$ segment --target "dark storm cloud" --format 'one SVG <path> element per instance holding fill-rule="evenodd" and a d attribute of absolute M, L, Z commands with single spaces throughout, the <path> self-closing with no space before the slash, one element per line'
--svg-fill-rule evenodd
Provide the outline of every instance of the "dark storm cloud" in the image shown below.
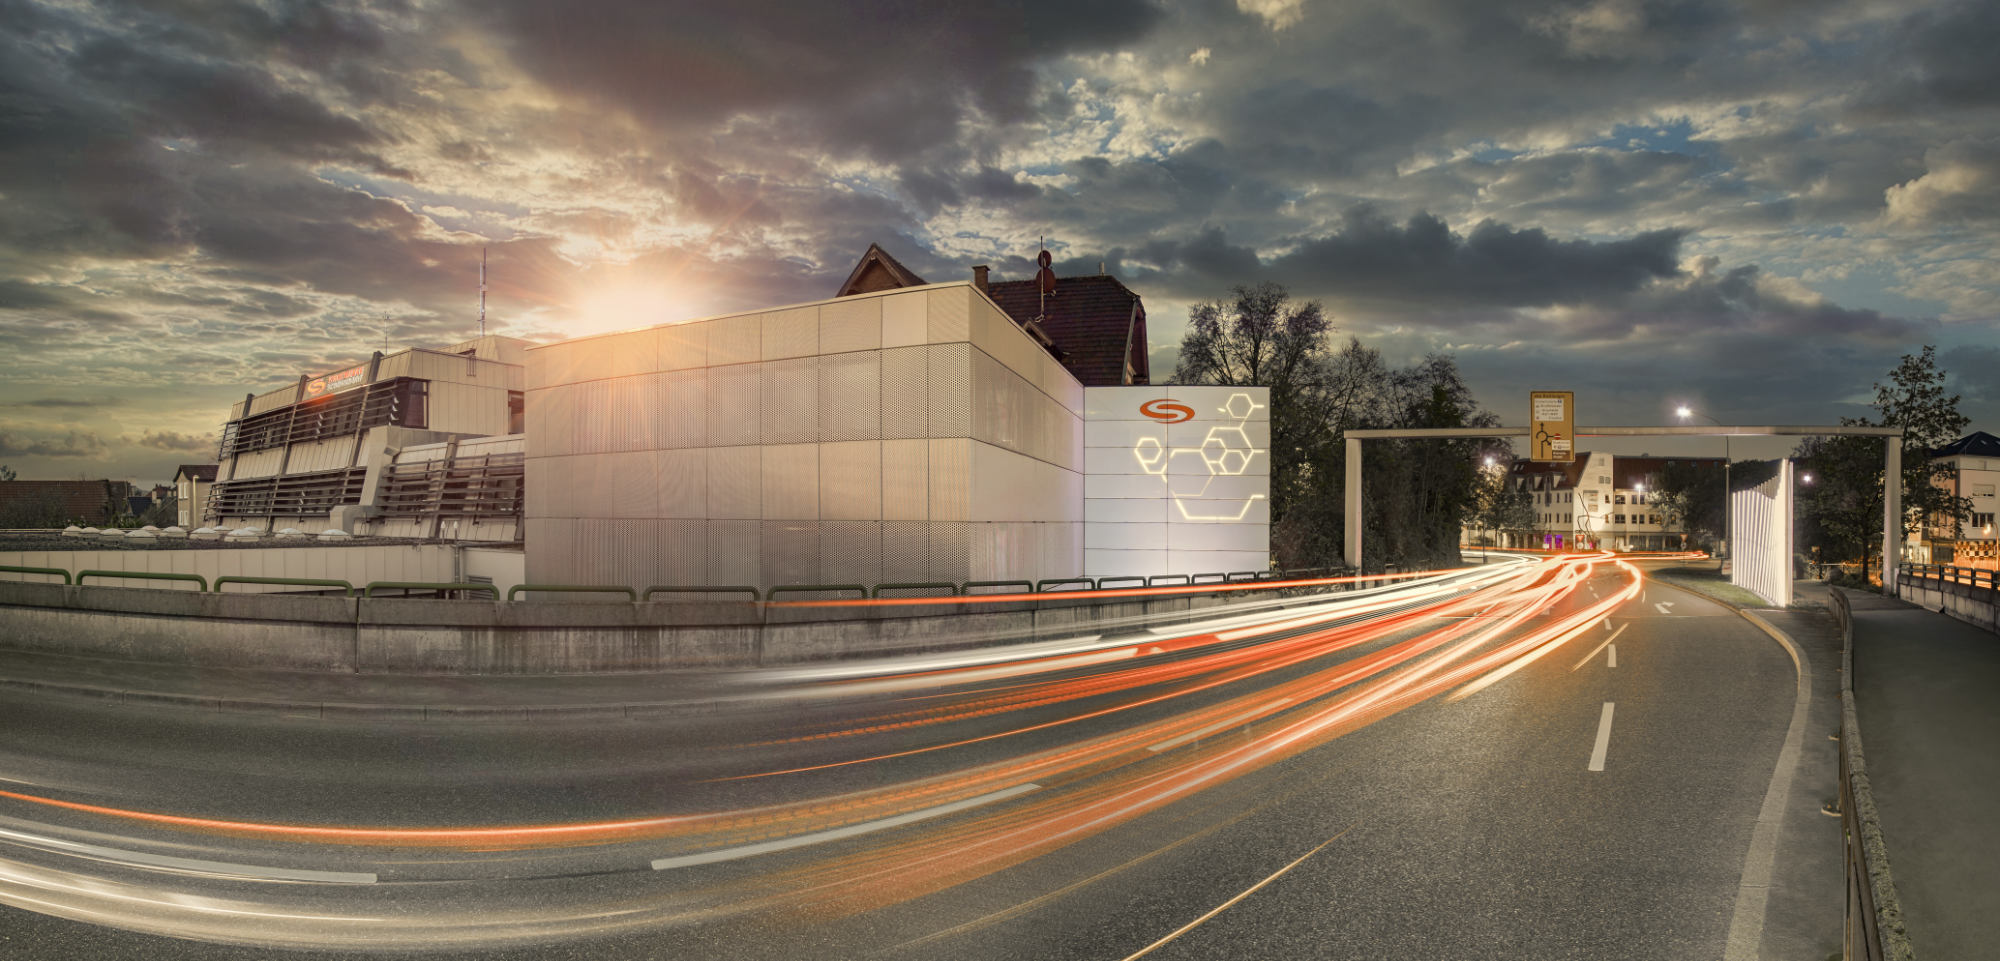
<path fill-rule="evenodd" d="M 1989 403 L 2000 403 L 2000 347 L 1977 345 L 1964 345 L 1945 350 L 1939 355 L 1940 365 L 1949 375 L 1952 389 L 1963 392 L 1968 400 Z M 1981 429 L 1994 430 L 1993 425 Z"/>
<path fill-rule="evenodd" d="M 1618 301 L 1654 282 L 1677 275 L 1682 230 L 1660 230 L 1612 241 L 1558 240 L 1542 231 L 1483 221 L 1461 236 L 1435 215 L 1418 214 L 1399 226 L 1369 207 L 1351 210 L 1336 233 L 1297 239 L 1285 254 L 1261 261 L 1249 247 L 1231 244 L 1219 228 L 1210 228 L 1183 242 L 1165 242 L 1115 250 L 1112 256 L 1135 278 L 1160 283 L 1245 281 L 1259 276 L 1280 281 L 1302 296 L 1398 304 L 1416 308 L 1535 307 Z M 1212 289 L 1192 295 L 1216 296 Z"/>
<path fill-rule="evenodd" d="M 715 125 L 741 114 L 776 118 L 823 149 L 886 158 L 905 158 L 958 140 L 957 124 L 973 115 L 1006 124 L 1028 118 L 1036 90 L 1035 65 L 1064 54 L 1117 48 L 1141 38 L 1161 17 L 1145 0 L 1099 0 L 1083 3 L 1048 0 L 976 5 L 882 2 L 805 5 L 772 1 L 728 4 L 610 0 L 555 6 L 535 0 L 506 0 L 476 8 L 506 39 L 515 60 L 553 88 L 629 111 L 647 120 L 696 129 Z"/>
<path fill-rule="evenodd" d="M 155 431 L 148 429 L 136 438 L 126 437 L 124 441 L 131 445 L 169 452 L 212 456 L 217 447 L 217 439 L 215 434 L 196 435 L 170 431 Z"/>
<path fill-rule="evenodd" d="M 60 458 L 95 457 L 105 452 L 109 447 L 101 437 L 92 432 L 72 430 L 64 434 L 36 436 L 14 431 L 0 430 L 0 456 L 34 456 Z"/>
<path fill-rule="evenodd" d="M 1887 91 L 1887 98 L 1920 96 L 1940 106 L 1956 108 L 1983 108 L 2000 104 L 2000 58 L 1994 54 L 2000 46 L 2000 6 L 1984 0 L 1962 0 L 1956 3 L 1935 4 L 1910 15 L 1903 23 L 1903 32 L 1895 48 L 1895 67 L 1900 67 L 1904 87 Z"/>

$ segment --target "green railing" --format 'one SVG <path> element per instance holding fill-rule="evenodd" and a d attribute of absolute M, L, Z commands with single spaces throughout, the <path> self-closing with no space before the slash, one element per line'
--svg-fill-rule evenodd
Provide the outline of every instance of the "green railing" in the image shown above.
<path fill-rule="evenodd" d="M 248 576 L 242 575 L 222 575 L 215 579 L 212 590 L 217 593 L 222 593 L 222 587 L 229 583 L 243 584 L 340 588 L 347 597 L 353 596 L 355 588 L 347 580 Z"/>
<path fill-rule="evenodd" d="M 747 593 L 753 603 L 759 601 L 761 596 L 759 589 L 753 586 L 725 585 L 717 586 L 652 586 L 645 589 L 641 595 L 643 600 L 651 600 L 655 593 L 678 594 L 705 593 Z"/>
<path fill-rule="evenodd" d="M 505 599 L 509 602 L 514 602 L 520 593 L 550 592 L 555 593 L 623 593 L 629 601 L 638 601 L 638 593 L 632 588 L 625 586 L 569 585 L 534 584 L 521 584 L 508 588 Z"/>
<path fill-rule="evenodd" d="M 1189 575 L 1183 574 L 1165 574 L 1161 575 L 1153 575 L 1146 578 L 1146 586 L 1150 587 L 1161 586 L 1188 586 L 1191 582 Z"/>
<path fill-rule="evenodd" d="M 44 575 L 61 577 L 63 585 L 68 585 L 72 583 L 70 575 L 66 569 L 23 566 L 0 565 L 0 573 L 15 573 Z"/>
<path fill-rule="evenodd" d="M 187 573 L 124 571 L 98 570 L 83 570 L 76 574 L 76 584 L 82 585 L 86 578 L 94 577 L 109 578 L 127 578 L 192 582 L 197 584 L 201 592 L 207 592 L 209 588 L 207 580 L 200 575 Z"/>
<path fill-rule="evenodd" d="M 1032 581 L 1020 580 L 983 580 L 964 582 L 960 588 L 960 593 L 969 596 L 974 596 L 974 588 L 1000 588 L 993 593 L 1034 593 L 1035 585 Z"/>
<path fill-rule="evenodd" d="M 367 584 L 363 590 L 363 598 L 373 598 L 378 590 L 421 590 L 442 592 L 449 591 L 467 592 L 482 591 L 492 596 L 496 602 L 501 598 L 496 586 L 488 583 L 452 582 L 382 581 L 375 581 Z"/>
<path fill-rule="evenodd" d="M 874 585 L 868 596 L 879 599 L 884 591 L 942 590 L 948 595 L 955 596 L 960 593 L 958 586 L 951 582 L 892 582 Z"/>
<path fill-rule="evenodd" d="M 869 595 L 867 586 L 858 584 L 826 584 L 822 585 L 783 585 L 771 587 L 766 599 L 775 601 L 780 593 L 801 593 L 852 592 L 856 594 L 858 599 L 866 599 Z M 823 598 L 819 600 L 827 600 L 831 598 Z"/>

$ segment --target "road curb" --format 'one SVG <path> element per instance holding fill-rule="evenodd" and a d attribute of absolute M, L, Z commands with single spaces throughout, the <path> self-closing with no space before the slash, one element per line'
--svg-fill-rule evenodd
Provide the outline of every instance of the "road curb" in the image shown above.
<path fill-rule="evenodd" d="M 1840 691 L 1842 710 L 1840 747 L 1846 762 L 1849 791 L 1853 799 L 1857 831 L 1867 862 L 1868 881 L 1876 916 L 1875 920 L 1887 961 L 1912 961 L 1915 956 L 1907 931 L 1866 766 L 1852 684 L 1853 670 L 1853 645 L 1852 612 L 1843 593 L 1837 603 L 1830 604 L 1841 629 L 1843 646 Z M 1829 585 L 1829 594 L 1843 589 Z"/>
<path fill-rule="evenodd" d="M 631 719 L 646 720 L 710 714 L 718 702 L 700 701 L 485 705 L 464 705 L 350 702 L 245 698 L 144 690 L 0 676 L 0 688 L 190 710 L 326 720 L 456 722 L 510 722 Z"/>

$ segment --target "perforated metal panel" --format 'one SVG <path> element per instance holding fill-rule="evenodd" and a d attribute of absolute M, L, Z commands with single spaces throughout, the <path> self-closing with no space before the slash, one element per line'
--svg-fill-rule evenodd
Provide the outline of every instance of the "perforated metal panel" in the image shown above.
<path fill-rule="evenodd" d="M 701 369 L 669 372 L 661 375 L 654 381 L 658 416 L 655 446 L 663 448 L 686 448 L 707 446 L 708 441 L 709 371 Z"/>
<path fill-rule="evenodd" d="M 766 584 L 805 584 L 818 582 L 820 574 L 820 524 L 816 521 L 765 521 L 762 528 L 761 553 L 762 573 Z"/>
<path fill-rule="evenodd" d="M 928 341 L 934 344 L 965 341 L 969 339 L 968 310 L 972 291 L 970 287 L 955 286 L 928 291 Z"/>
<path fill-rule="evenodd" d="M 873 350 L 881 347 L 881 297 L 849 297 L 822 304 L 819 309 L 819 350 L 823 355 L 862 350 Z"/>
<path fill-rule="evenodd" d="M 913 582 L 930 580 L 929 524 L 924 521 L 888 521 L 881 524 L 880 561 L 882 582 Z"/>
<path fill-rule="evenodd" d="M 762 450 L 758 447 L 707 448 L 708 516 L 712 518 L 741 519 L 758 519 L 762 517 Z"/>
<path fill-rule="evenodd" d="M 693 582 L 720 585 L 759 585 L 765 583 L 760 567 L 762 522 L 753 520 L 733 520 L 711 519 L 708 523 L 708 575 L 705 581 Z"/>
<path fill-rule="evenodd" d="M 797 444 L 793 445 L 767 445 L 760 448 L 762 455 L 762 515 L 766 520 L 819 519 L 818 444 Z"/>
<path fill-rule="evenodd" d="M 804 307 L 766 313 L 762 324 L 761 357 L 765 361 L 810 356 L 818 353 L 819 311 L 817 307 Z"/>
<path fill-rule="evenodd" d="M 819 358 L 819 439 L 825 441 L 856 440 L 873 440 L 882 434 L 882 370 L 881 355 L 873 350 Z"/>
<path fill-rule="evenodd" d="M 970 400 L 971 396 L 971 347 L 965 343 L 931 345 L 927 350 L 926 404 L 929 437 L 969 437 L 971 432 Z"/>
<path fill-rule="evenodd" d="M 576 405 L 573 425 L 575 453 L 597 453 L 612 450 L 612 408 L 611 385 L 605 381 L 588 381 L 574 386 Z"/>
<path fill-rule="evenodd" d="M 764 315 L 754 314 L 708 321 L 708 363 L 712 367 L 756 362 L 761 356 L 761 322 Z"/>
<path fill-rule="evenodd" d="M 762 379 L 759 364 L 712 368 L 707 373 L 709 388 L 707 419 L 707 443 L 713 447 L 722 447 L 758 444 L 761 438 Z"/>
<path fill-rule="evenodd" d="M 577 388 L 570 384 L 537 391 L 530 391 L 524 399 L 527 417 L 540 420 L 528 420 L 531 452 L 536 455 L 563 455 L 575 452 L 575 393 Z"/>
<path fill-rule="evenodd" d="M 659 365 L 660 370 L 677 370 L 701 368 L 708 365 L 708 341 L 711 324 L 705 322 L 671 325 L 657 329 Z"/>
<path fill-rule="evenodd" d="M 657 430 L 657 374 L 621 377 L 610 382 L 611 426 L 609 441 L 610 450 L 633 451 L 652 448 Z"/>
<path fill-rule="evenodd" d="M 820 526 L 820 570 L 817 583 L 848 583 L 873 584 L 882 582 L 881 561 L 881 523 L 866 521 L 823 521 Z"/>
<path fill-rule="evenodd" d="M 767 445 L 811 442 L 818 439 L 819 422 L 818 401 L 818 357 L 801 358 L 766 362 L 762 366 L 761 442 Z"/>
<path fill-rule="evenodd" d="M 708 517 L 708 452 L 700 449 L 650 451 L 646 456 L 657 458 L 658 498 L 658 516 L 666 518 L 704 518 Z"/>
<path fill-rule="evenodd" d="M 930 441 L 928 489 L 930 510 L 927 518 L 934 521 L 962 521 L 970 518 L 970 441 L 963 439 L 934 439 Z"/>
<path fill-rule="evenodd" d="M 890 294 L 880 298 L 882 315 L 881 342 L 884 349 L 924 344 L 928 335 L 927 327 L 928 300 L 924 291 Z"/>
<path fill-rule="evenodd" d="M 655 575 L 648 584 L 634 586 L 645 587 L 655 583 L 667 585 L 696 585 L 705 583 L 708 572 L 708 522 L 704 520 L 669 520 L 657 521 L 657 566 Z"/>
<path fill-rule="evenodd" d="M 821 444 L 819 474 L 820 519 L 825 520 L 879 520 L 881 516 L 882 492 L 881 487 L 882 449 L 880 441 L 854 441 Z"/>
<path fill-rule="evenodd" d="M 884 519 L 921 521 L 929 519 L 929 440 L 888 440 L 881 443 L 881 488 L 882 496 L 881 515 Z"/>
<path fill-rule="evenodd" d="M 960 582 L 971 579 L 969 525 L 962 522 L 929 522 L 929 580 Z"/>
<path fill-rule="evenodd" d="M 924 347 L 910 347 L 881 351 L 881 437 L 886 438 L 917 438 L 930 436 L 927 405 L 928 349 Z"/>

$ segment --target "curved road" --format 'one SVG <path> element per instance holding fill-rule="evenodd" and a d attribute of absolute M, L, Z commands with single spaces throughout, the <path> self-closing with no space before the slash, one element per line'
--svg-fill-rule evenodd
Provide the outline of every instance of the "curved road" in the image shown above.
<path fill-rule="evenodd" d="M 1491 571 L 1491 585 L 1413 600 L 1410 590 L 1139 634 L 1067 656 L 833 678 L 774 671 L 731 712 L 653 721 L 393 725 L 209 714 L 10 694 L 0 714 L 0 958 L 170 958 L 353 957 L 456 954 L 486 958 L 1725 958 L 1731 931 L 1754 957 L 1774 830 L 1756 828 L 1795 714 L 1798 675 L 1785 648 L 1732 611 L 1616 564 L 1567 561 Z"/>

